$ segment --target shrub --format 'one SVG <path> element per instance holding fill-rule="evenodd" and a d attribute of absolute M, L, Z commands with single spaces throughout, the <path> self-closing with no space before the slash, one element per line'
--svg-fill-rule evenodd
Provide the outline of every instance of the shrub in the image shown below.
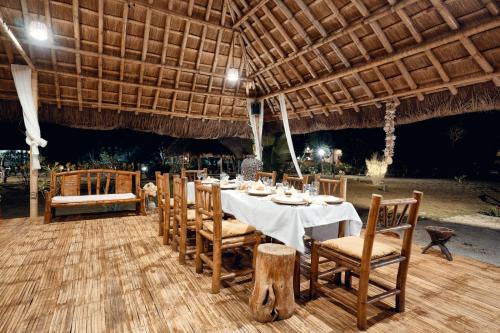
<path fill-rule="evenodd" d="M 387 167 L 388 167 L 386 163 L 383 159 L 379 158 L 378 154 L 374 153 L 370 159 L 366 159 L 365 161 L 367 169 L 367 175 L 371 180 L 374 185 L 380 185 L 385 176 L 387 172 Z"/>

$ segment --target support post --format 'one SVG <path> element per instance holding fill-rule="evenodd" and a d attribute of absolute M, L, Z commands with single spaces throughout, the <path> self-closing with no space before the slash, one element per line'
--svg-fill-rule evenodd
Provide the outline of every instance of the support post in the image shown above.
<path fill-rule="evenodd" d="M 33 160 L 32 147 L 30 147 L 29 162 L 29 169 L 30 180 L 29 184 L 30 190 L 29 188 L 30 215 L 30 219 L 33 223 L 38 216 L 38 170 L 33 168 Z M 32 91 L 35 105 L 38 112 L 38 74 L 36 70 L 32 70 Z"/>

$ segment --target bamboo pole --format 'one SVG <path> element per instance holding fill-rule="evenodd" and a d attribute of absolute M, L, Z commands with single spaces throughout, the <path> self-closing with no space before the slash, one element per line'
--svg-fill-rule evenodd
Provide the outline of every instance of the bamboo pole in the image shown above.
<path fill-rule="evenodd" d="M 30 170 L 30 178 L 29 182 L 30 192 L 29 198 L 30 204 L 30 220 L 33 221 L 38 217 L 38 170 L 33 169 L 33 158 L 32 149 L 30 146 L 30 160 L 29 164 Z M 34 102 L 38 112 L 38 74 L 36 70 L 32 70 L 31 82 L 32 86 L 32 91 Z"/>

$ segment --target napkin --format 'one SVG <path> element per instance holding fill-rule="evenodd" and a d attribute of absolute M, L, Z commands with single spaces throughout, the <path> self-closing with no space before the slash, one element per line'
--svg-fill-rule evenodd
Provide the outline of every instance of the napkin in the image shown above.
<path fill-rule="evenodd" d="M 312 197 L 309 195 L 309 191 L 305 191 L 307 192 L 302 195 L 302 196 L 309 204 L 313 204 L 327 206 L 328 204 L 324 201 L 322 200 L 318 197 Z"/>
<path fill-rule="evenodd" d="M 296 195 L 298 193 L 296 189 L 292 186 L 292 187 L 289 192 L 290 192 L 291 195 Z"/>
<path fill-rule="evenodd" d="M 285 196 L 285 192 L 283 188 L 284 187 L 279 187 L 281 188 L 278 188 L 276 192 L 277 196 Z"/>
<path fill-rule="evenodd" d="M 252 185 L 252 189 L 255 190 L 259 191 L 263 191 L 265 188 L 264 184 L 259 180 L 259 181 L 253 183 Z"/>

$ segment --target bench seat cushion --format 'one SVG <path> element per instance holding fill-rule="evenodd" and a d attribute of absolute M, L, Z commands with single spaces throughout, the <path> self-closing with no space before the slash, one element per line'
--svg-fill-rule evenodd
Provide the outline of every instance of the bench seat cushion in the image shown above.
<path fill-rule="evenodd" d="M 83 204 L 88 203 L 108 201 L 129 200 L 133 200 L 137 198 L 135 194 L 131 193 L 120 193 L 118 194 L 107 194 L 91 195 L 69 196 L 56 196 L 52 198 L 52 204 L 66 204 L 79 203 Z"/>

